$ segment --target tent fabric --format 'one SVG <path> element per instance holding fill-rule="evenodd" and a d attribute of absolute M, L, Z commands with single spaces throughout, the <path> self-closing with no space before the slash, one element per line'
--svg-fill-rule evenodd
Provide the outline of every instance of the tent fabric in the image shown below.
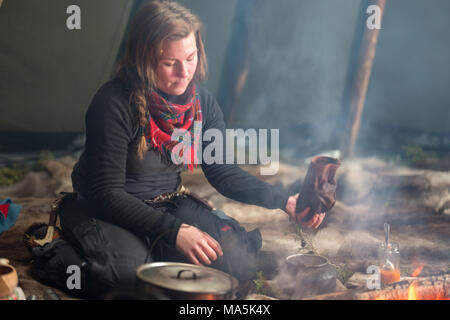
<path fill-rule="evenodd" d="M 16 0 L 4 0 L 0 8 L 0 68 L 1 82 L 0 89 L 1 103 L 0 132 L 81 132 L 84 128 L 84 115 L 90 100 L 100 85 L 110 76 L 129 21 L 134 1 L 122 0 L 86 0 L 68 1 L 54 0 L 38 1 Z M 71 16 L 66 9 L 74 3 L 80 8 L 81 30 L 69 30 L 66 23 Z"/>

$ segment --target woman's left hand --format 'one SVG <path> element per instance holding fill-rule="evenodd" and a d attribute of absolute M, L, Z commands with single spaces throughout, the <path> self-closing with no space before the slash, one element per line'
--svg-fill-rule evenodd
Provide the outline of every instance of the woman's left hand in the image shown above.
<path fill-rule="evenodd" d="M 285 211 L 286 211 L 290 218 L 290 220 L 296 223 L 300 223 L 304 227 L 315 229 L 319 227 L 325 217 L 325 213 L 318 213 L 314 214 L 312 218 L 308 221 L 302 221 L 305 216 L 310 212 L 310 208 L 306 208 L 302 213 L 296 213 L 296 207 L 299 194 L 289 197 L 287 202 Z"/>

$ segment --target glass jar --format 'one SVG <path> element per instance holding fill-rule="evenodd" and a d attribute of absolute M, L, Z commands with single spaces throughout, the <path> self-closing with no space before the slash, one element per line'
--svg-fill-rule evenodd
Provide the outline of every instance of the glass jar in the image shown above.
<path fill-rule="evenodd" d="M 399 244 L 395 242 L 388 242 L 387 247 L 385 242 L 379 244 L 378 251 L 378 265 L 380 268 L 380 279 L 382 284 L 387 284 L 396 282 L 400 281 L 400 271 L 399 267 L 400 263 L 400 257 Z"/>

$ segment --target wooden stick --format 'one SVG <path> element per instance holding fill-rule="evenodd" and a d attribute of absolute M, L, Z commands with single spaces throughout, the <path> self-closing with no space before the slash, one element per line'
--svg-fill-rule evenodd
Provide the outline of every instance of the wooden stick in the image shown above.
<path fill-rule="evenodd" d="M 375 29 L 371 30 L 366 27 L 364 34 L 360 52 L 356 76 L 353 86 L 350 101 L 347 124 L 345 130 L 343 144 L 341 149 L 342 153 L 342 158 L 352 157 L 358 135 L 368 86 L 371 74 L 374 59 L 376 51 L 376 47 L 379 34 L 379 29 Z M 380 8 L 380 19 L 382 19 L 386 2 L 386 0 L 376 0 L 372 3 Z"/>

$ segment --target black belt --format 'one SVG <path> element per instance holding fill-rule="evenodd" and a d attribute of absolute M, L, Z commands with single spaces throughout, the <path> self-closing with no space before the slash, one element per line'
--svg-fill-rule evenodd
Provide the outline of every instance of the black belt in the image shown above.
<path fill-rule="evenodd" d="M 200 197 L 194 193 L 191 192 L 186 188 L 182 185 L 180 185 L 175 192 L 167 193 L 159 195 L 149 200 L 143 200 L 146 204 L 151 205 L 157 205 L 170 202 L 176 197 L 181 196 L 187 196 L 211 210 L 215 210 L 208 202 Z"/>

